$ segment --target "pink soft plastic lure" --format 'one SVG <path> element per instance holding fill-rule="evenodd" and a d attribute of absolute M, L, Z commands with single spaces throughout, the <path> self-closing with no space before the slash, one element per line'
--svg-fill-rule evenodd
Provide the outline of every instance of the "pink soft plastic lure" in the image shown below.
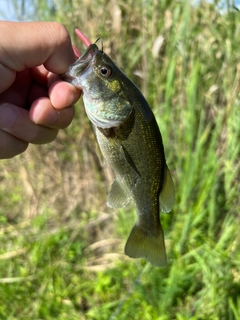
<path fill-rule="evenodd" d="M 87 49 L 91 44 L 91 42 L 90 41 L 85 34 L 81 32 L 77 27 L 75 30 L 75 32 L 78 37 L 83 43 L 86 47 Z M 74 46 L 73 47 L 73 48 L 76 58 L 79 58 L 81 55 L 80 51 Z"/>
<path fill-rule="evenodd" d="M 82 42 L 83 42 L 86 47 L 89 47 L 87 46 L 91 45 L 91 43 L 89 39 L 87 38 L 85 34 L 81 32 L 77 27 L 75 30 L 75 32 L 76 34 Z"/>

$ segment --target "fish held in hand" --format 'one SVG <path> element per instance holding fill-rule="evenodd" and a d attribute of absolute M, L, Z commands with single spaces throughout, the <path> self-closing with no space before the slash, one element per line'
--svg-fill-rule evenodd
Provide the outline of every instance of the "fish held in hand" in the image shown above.
<path fill-rule="evenodd" d="M 67 73 L 63 75 L 63 79 L 71 83 L 83 91 L 83 99 L 86 112 L 93 125 L 98 144 L 103 157 L 115 173 L 115 179 L 108 194 L 107 205 L 113 208 L 118 208 L 126 206 L 132 200 L 137 210 L 137 221 L 130 234 L 125 246 L 125 254 L 133 258 L 146 258 L 153 266 L 163 267 L 166 263 L 166 255 L 163 232 L 160 220 L 160 209 L 164 212 L 170 211 L 174 203 L 174 188 L 171 176 L 166 163 L 163 144 L 161 134 L 153 113 L 147 102 L 137 87 L 113 62 L 110 57 L 100 50 L 96 44 L 90 44 L 86 51 L 69 69 Z M 81 39 L 89 44 L 87 40 L 80 34 Z"/>

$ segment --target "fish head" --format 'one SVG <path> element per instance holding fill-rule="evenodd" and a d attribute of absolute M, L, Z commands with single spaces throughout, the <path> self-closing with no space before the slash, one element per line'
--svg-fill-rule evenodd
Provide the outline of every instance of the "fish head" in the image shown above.
<path fill-rule="evenodd" d="M 83 99 L 86 112 L 91 122 L 97 127 L 105 129 L 118 127 L 128 118 L 132 111 L 133 107 L 125 89 L 126 84 L 124 80 L 128 81 L 128 79 L 114 63 L 109 56 L 105 54 L 102 50 L 99 50 L 97 44 L 91 44 L 84 53 L 75 63 L 71 65 L 69 69 L 62 77 L 64 80 L 69 82 L 83 91 Z"/>

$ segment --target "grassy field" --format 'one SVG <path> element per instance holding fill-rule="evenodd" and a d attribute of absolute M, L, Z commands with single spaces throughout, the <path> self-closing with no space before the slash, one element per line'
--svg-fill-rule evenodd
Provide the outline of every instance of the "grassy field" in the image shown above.
<path fill-rule="evenodd" d="M 240 13 L 226 2 L 229 11 L 219 13 L 217 6 L 201 1 L 197 7 L 186 2 L 166 0 L 132 1 L 80 1 L 60 0 L 48 11 L 47 1 L 35 6 L 35 19 L 57 20 L 65 24 L 72 36 L 75 27 L 79 27 L 93 41 L 102 36 L 105 50 L 140 88 L 152 107 L 162 132 L 167 161 L 175 183 L 176 203 L 171 213 L 160 215 L 165 233 L 168 261 L 166 268 L 154 268 L 143 260 L 131 260 L 123 254 L 124 244 L 136 218 L 133 205 L 118 211 L 109 210 L 105 203 L 108 190 L 113 177 L 109 168 L 101 166 L 95 153 L 95 140 L 81 101 L 76 106 L 76 116 L 71 126 L 60 133 L 56 141 L 48 145 L 30 147 L 27 152 L 13 159 L 0 161 L 0 319 L 33 319 L 142 320 L 195 320 L 240 319 L 240 143 Z M 73 38 L 73 42 L 81 48 L 80 42 Z"/>

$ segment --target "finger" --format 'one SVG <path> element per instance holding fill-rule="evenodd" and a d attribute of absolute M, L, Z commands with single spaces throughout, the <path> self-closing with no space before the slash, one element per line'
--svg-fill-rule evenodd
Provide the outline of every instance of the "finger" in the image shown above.
<path fill-rule="evenodd" d="M 0 128 L 1 130 L 14 136 L 15 137 L 28 143 L 41 144 L 47 143 L 52 141 L 57 137 L 58 130 L 50 128 L 35 124 L 30 120 L 28 111 L 24 109 L 11 104 L 4 103 L 0 105 Z"/>
<path fill-rule="evenodd" d="M 32 85 L 31 90 L 29 94 L 29 105 L 31 105 L 29 114 L 30 120 L 36 124 L 49 127 L 51 128 L 60 129 L 66 128 L 71 122 L 74 116 L 75 111 L 73 105 L 78 99 L 80 94 L 80 91 L 70 84 L 66 83 L 62 81 L 58 81 L 52 85 L 52 91 L 50 88 L 50 99 L 48 98 L 48 94 L 47 89 L 36 83 Z"/>
<path fill-rule="evenodd" d="M 62 81 L 57 81 L 53 82 L 49 89 L 49 95 L 52 105 L 57 109 L 61 109 L 67 106 L 69 106 L 75 103 L 79 100 L 81 93 L 81 91 L 74 86 L 69 83 Z"/>
<path fill-rule="evenodd" d="M 54 73 L 60 74 L 66 72 L 70 64 L 75 61 L 75 56 L 72 48 L 70 36 L 65 28 L 62 24 L 55 22 L 14 22 L 0 21 L 0 32 L 1 40 L 0 47 L 2 55 L 1 56 L 1 63 L 3 59 L 7 63 L 3 64 L 13 70 L 20 71 L 25 67 L 30 68 L 40 65 L 45 64 L 48 70 Z"/>
<path fill-rule="evenodd" d="M 0 61 L 0 72 L 1 76 L 0 81 L 0 93 L 5 91 L 8 87 L 12 85 L 12 84 L 15 80 L 16 76 L 16 72 L 12 70 L 11 70 L 7 67 Z"/>
<path fill-rule="evenodd" d="M 74 116 L 75 111 L 73 106 L 70 106 L 59 110 L 53 107 L 49 99 L 47 98 L 41 98 L 39 99 L 34 101 L 31 107 L 29 115 L 31 121 L 39 125 L 45 126 L 50 128 L 61 129 L 66 128 L 71 122 Z"/>
<path fill-rule="evenodd" d="M 55 108 L 60 109 L 73 104 L 77 102 L 81 94 L 81 90 L 70 84 L 62 80 L 59 75 L 51 73 L 44 68 L 44 66 L 39 66 L 39 67 L 31 69 L 31 74 L 36 83 L 40 86 L 45 90 L 49 87 L 49 91 L 45 91 L 44 96 L 50 96 L 51 102 Z M 32 95 L 32 97 L 38 98 L 41 95 Z M 32 102 L 35 100 L 31 98 Z"/>
<path fill-rule="evenodd" d="M 13 157 L 23 152 L 27 149 L 28 145 L 28 143 L 19 139 L 15 137 L 10 134 L 0 130 L 0 159 L 8 159 Z"/>
<path fill-rule="evenodd" d="M 56 22 L 14 22 L 0 21 L 0 69 L 1 73 L 0 92 L 2 92 L 12 84 L 15 78 L 15 71 L 21 71 L 25 68 L 32 68 L 44 64 L 47 69 L 52 72 L 57 74 L 61 74 L 67 71 L 69 65 L 75 61 L 75 55 L 72 48 L 70 36 L 64 26 Z"/>
<path fill-rule="evenodd" d="M 27 104 L 29 107 L 29 111 L 33 103 L 37 100 L 43 98 L 47 98 L 45 99 L 49 100 L 48 94 L 48 90 L 47 87 L 45 87 L 35 82 L 33 82 L 31 86 L 31 88 L 28 95 Z"/>
<path fill-rule="evenodd" d="M 16 77 L 14 83 L 7 90 L 0 94 L 0 103 L 3 102 L 7 102 L 12 104 L 17 105 L 20 107 L 26 107 L 26 100 L 30 86 L 31 82 L 31 74 L 29 69 L 24 69 L 23 71 L 19 72 L 16 73 Z M 3 79 L 2 78 L 2 74 L 0 79 L 5 80 Z"/>
<path fill-rule="evenodd" d="M 32 77 L 32 79 L 36 81 L 38 83 L 45 87 L 48 85 L 48 77 L 49 71 L 42 65 L 40 65 L 40 66 L 32 68 L 30 70 Z"/>

